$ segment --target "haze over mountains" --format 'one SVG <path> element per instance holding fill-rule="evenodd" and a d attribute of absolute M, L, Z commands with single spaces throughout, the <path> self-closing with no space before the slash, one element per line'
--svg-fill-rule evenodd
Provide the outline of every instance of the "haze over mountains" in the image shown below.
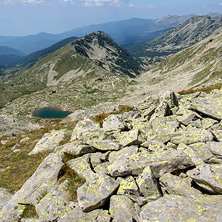
<path fill-rule="evenodd" d="M 29 54 L 36 51 L 46 48 L 55 43 L 66 38 L 75 36 L 80 37 L 95 31 L 103 31 L 110 35 L 117 43 L 121 45 L 125 45 L 133 43 L 139 41 L 147 41 L 156 37 L 162 33 L 177 25 L 182 23 L 195 15 L 187 15 L 185 16 L 166 16 L 162 18 L 154 20 L 150 19 L 137 19 L 137 18 L 121 21 L 107 23 L 96 25 L 92 25 L 84 27 L 77 28 L 63 33 L 58 34 L 40 33 L 36 35 L 22 36 L 17 37 L 7 36 L 0 36 L 0 46 L 6 46 L 14 48 L 21 51 L 26 54 Z"/>

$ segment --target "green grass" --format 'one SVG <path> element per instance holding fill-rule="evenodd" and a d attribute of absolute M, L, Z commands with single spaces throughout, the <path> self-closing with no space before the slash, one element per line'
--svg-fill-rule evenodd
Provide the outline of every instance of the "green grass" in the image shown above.
<path fill-rule="evenodd" d="M 35 207 L 31 205 L 27 204 L 26 206 L 25 204 L 25 209 L 22 214 L 21 217 L 22 218 L 33 218 L 37 219 L 38 217 L 38 215 L 37 215 Z M 20 219 L 19 222 L 21 221 Z"/>

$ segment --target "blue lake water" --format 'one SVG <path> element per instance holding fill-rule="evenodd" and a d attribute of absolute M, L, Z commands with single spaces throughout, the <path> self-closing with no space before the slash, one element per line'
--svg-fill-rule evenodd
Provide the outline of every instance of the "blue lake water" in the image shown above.
<path fill-rule="evenodd" d="M 46 108 L 42 108 L 37 110 L 32 113 L 32 116 L 35 117 L 45 119 L 62 119 L 66 117 L 73 112 L 65 111 L 60 110 L 62 109 L 50 107 L 44 107 Z"/>

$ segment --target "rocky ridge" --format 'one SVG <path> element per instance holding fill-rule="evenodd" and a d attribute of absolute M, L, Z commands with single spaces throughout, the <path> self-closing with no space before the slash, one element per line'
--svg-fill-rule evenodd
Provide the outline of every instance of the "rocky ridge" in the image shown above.
<path fill-rule="evenodd" d="M 222 99 L 222 90 L 214 90 L 210 94 L 198 93 L 184 96 L 178 95 L 173 92 L 167 92 L 156 101 L 150 97 L 135 106 L 133 111 L 119 115 L 110 115 L 103 122 L 103 127 L 89 119 L 84 119 L 78 123 L 71 134 L 63 130 L 59 131 L 53 131 L 42 138 L 29 155 L 33 155 L 48 150 L 52 151 L 41 164 L 36 171 L 12 197 L 4 188 L 0 189 L 0 221 L 4 222 L 20 220 L 24 222 L 35 221 L 139 221 L 222 221 L 221 209 L 222 191 L 222 111 L 221 103 Z M 59 183 L 62 169 L 64 165 L 87 181 L 77 189 L 77 202 L 68 201 L 67 196 L 68 180 Z M 23 211 L 30 205 L 34 206 L 37 214 L 36 218 L 22 219 Z M 68 153 L 73 158 L 64 163 L 63 159 Z M 70 137 L 70 142 L 60 145 L 66 136 Z"/>

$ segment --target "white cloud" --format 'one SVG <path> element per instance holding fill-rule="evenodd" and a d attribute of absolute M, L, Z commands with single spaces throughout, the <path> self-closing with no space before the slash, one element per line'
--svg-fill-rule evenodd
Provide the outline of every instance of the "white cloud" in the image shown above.
<path fill-rule="evenodd" d="M 40 0 L 39 0 L 22 0 L 20 1 L 24 4 L 40 4 L 44 2 Z"/>
<path fill-rule="evenodd" d="M 148 8 L 156 8 L 158 6 L 154 5 L 147 5 Z"/>
<path fill-rule="evenodd" d="M 128 0 L 84 0 L 84 6 L 101 6 L 108 5 L 119 6 L 123 4 L 128 2 Z"/>
<path fill-rule="evenodd" d="M 222 2 L 220 2 L 219 5 L 222 6 Z"/>

